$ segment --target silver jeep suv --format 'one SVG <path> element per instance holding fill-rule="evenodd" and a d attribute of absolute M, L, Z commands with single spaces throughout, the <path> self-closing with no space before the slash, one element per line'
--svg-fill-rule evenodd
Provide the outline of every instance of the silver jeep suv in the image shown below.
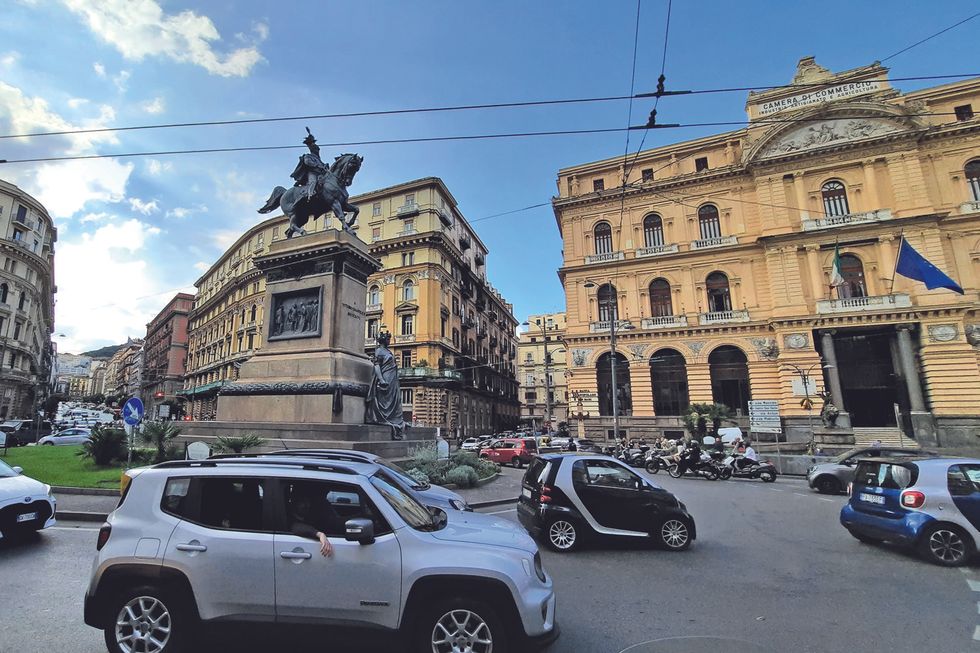
<path fill-rule="evenodd" d="M 266 457 L 162 463 L 146 470 L 130 482 L 118 506 L 100 530 L 84 611 L 85 623 L 103 630 L 109 651 L 121 653 L 171 653 L 186 648 L 200 622 L 232 621 L 360 626 L 396 632 L 413 653 L 485 652 L 504 653 L 531 645 L 544 645 L 558 636 L 552 580 L 544 571 L 536 544 L 519 525 L 489 515 L 424 507 L 375 463 Z"/>

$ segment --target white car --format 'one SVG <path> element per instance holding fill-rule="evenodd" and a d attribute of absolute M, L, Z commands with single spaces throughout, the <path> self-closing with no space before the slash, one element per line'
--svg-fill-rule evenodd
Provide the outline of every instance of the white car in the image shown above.
<path fill-rule="evenodd" d="M 0 539 L 10 536 L 18 532 L 37 531 L 55 525 L 56 499 L 51 493 L 51 487 L 36 480 L 23 475 L 21 467 L 11 467 L 0 459 Z"/>
<path fill-rule="evenodd" d="M 75 427 L 66 429 L 42 438 L 38 441 L 37 445 L 76 445 L 85 443 L 90 439 L 91 433 L 91 429 L 82 427 Z"/>
<path fill-rule="evenodd" d="M 465 451 L 469 451 L 478 452 L 480 448 L 481 440 L 477 438 L 468 438 L 461 444 L 461 449 Z"/>

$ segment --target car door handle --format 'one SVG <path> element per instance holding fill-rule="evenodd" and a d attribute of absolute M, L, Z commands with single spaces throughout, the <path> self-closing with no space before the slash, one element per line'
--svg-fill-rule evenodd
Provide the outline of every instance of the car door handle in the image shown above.
<path fill-rule="evenodd" d="M 291 560 L 307 560 L 311 558 L 312 554 L 307 552 L 299 551 L 280 551 L 280 557 L 284 559 Z"/>
<path fill-rule="evenodd" d="M 177 544 L 176 549 L 180 551 L 191 552 L 203 552 L 207 551 L 207 546 L 197 543 L 185 543 L 183 544 Z"/>

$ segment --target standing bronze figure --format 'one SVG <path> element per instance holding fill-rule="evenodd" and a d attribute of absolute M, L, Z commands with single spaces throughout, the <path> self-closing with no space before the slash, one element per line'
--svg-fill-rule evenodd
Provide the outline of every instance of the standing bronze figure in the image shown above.
<path fill-rule="evenodd" d="M 366 398 L 365 423 L 391 426 L 393 440 L 403 440 L 405 425 L 401 400 L 397 366 L 394 355 L 389 349 L 391 335 L 387 332 L 380 332 L 377 337 L 377 346 L 373 359 L 373 377 Z"/>
<path fill-rule="evenodd" d="M 346 153 L 336 158 L 331 167 L 324 164 L 319 155 L 320 150 L 315 138 L 307 127 L 308 136 L 302 141 L 311 151 L 301 156 L 291 176 L 295 181 L 294 186 L 288 190 L 280 186 L 275 187 L 269 199 L 258 212 L 264 214 L 269 213 L 279 207 L 289 219 L 289 226 L 285 233 L 287 238 L 297 235 L 306 235 L 303 227 L 310 217 L 332 212 L 340 220 L 343 230 L 351 234 L 359 212 L 359 208 L 349 203 L 348 189 L 364 158 L 356 154 Z"/>

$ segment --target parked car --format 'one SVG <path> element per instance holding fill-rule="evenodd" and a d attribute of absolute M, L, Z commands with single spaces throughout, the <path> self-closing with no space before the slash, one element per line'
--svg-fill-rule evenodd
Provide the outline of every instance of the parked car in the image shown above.
<path fill-rule="evenodd" d="M 84 622 L 103 631 L 107 648 L 114 653 L 179 650 L 189 643 L 198 622 L 242 622 L 360 626 L 394 632 L 415 651 L 460 650 L 490 650 L 499 653 L 545 644 L 557 637 L 555 597 L 551 578 L 544 570 L 536 544 L 518 524 L 485 514 L 426 508 L 397 484 L 386 469 L 373 463 L 272 456 L 166 462 L 147 469 L 133 479 L 98 534 L 95 559 L 84 601 Z M 333 553 L 322 556 L 321 532 Z M 478 649 L 469 644 L 478 638 L 483 644 Z"/>
<path fill-rule="evenodd" d="M 460 448 L 465 451 L 470 451 L 477 452 L 479 451 L 482 440 L 474 437 L 464 439 Z"/>
<path fill-rule="evenodd" d="M 538 452 L 537 442 L 533 437 L 525 438 L 504 438 L 491 441 L 489 445 L 480 450 L 480 457 L 502 465 L 507 464 L 520 468 L 525 464 L 529 464 L 531 460 Z"/>
<path fill-rule="evenodd" d="M 49 422 L 43 421 L 36 423 L 31 420 L 8 420 L 0 424 L 0 430 L 4 431 L 7 435 L 7 447 L 23 446 L 36 442 L 39 438 L 51 433 L 51 426 Z"/>
<path fill-rule="evenodd" d="M 925 559 L 942 566 L 958 566 L 969 562 L 975 553 L 980 536 L 980 459 L 918 458 L 867 458 L 858 463 L 850 489 L 850 499 L 841 510 L 840 521 L 850 534 L 866 544 L 886 541 L 916 549 Z"/>
<path fill-rule="evenodd" d="M 866 447 L 855 448 L 845 452 L 828 462 L 815 464 L 809 468 L 807 475 L 809 486 L 821 493 L 828 494 L 839 494 L 845 491 L 848 485 L 853 479 L 856 466 L 860 459 L 876 455 L 890 457 L 920 457 L 924 455 L 935 455 L 934 453 L 917 449 L 909 449 L 886 447 L 876 449 Z"/>
<path fill-rule="evenodd" d="M 582 438 L 576 440 L 577 451 L 583 452 L 600 453 L 602 452 L 601 448 L 599 444 L 589 439 Z"/>
<path fill-rule="evenodd" d="M 13 536 L 21 532 L 37 531 L 55 525 L 56 499 L 51 493 L 51 487 L 25 475 L 20 467 L 12 467 L 0 459 L 0 539 Z"/>
<path fill-rule="evenodd" d="M 37 442 L 38 445 L 75 445 L 82 444 L 91 439 L 91 429 L 79 427 L 66 429 L 41 438 Z"/>
<path fill-rule="evenodd" d="M 368 452 L 343 449 L 295 449 L 262 453 L 250 455 L 261 457 L 274 457 L 291 456 L 309 458 L 315 458 L 319 460 L 335 460 L 374 463 L 386 469 L 405 491 L 415 495 L 416 499 L 424 505 L 445 509 L 468 511 L 472 510 L 462 496 L 446 488 L 426 482 L 422 483 L 412 477 L 402 468 L 378 455 Z M 217 459 L 232 457 L 242 457 L 242 454 L 226 454 L 212 457 Z"/>
<path fill-rule="evenodd" d="M 669 550 L 678 551 L 687 549 L 696 537 L 695 522 L 684 505 L 674 495 L 641 476 L 621 462 L 609 456 L 577 453 L 544 454 L 534 459 L 524 476 L 517 509 L 519 520 L 532 535 L 543 540 L 552 549 L 559 552 L 573 551 L 589 538 L 604 536 L 626 537 L 650 540 Z"/>

